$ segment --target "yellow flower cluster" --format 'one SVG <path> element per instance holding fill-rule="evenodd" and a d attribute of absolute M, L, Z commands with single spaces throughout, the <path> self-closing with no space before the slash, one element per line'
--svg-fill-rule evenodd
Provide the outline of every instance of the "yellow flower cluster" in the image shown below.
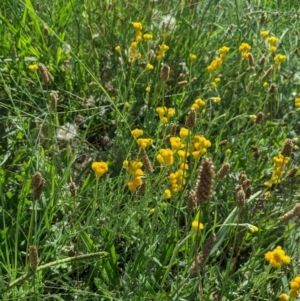
<path fill-rule="evenodd" d="M 269 31 L 264 30 L 266 31 L 261 31 L 260 33 L 261 37 L 265 39 L 268 35 L 269 33 Z"/>
<path fill-rule="evenodd" d="M 277 50 L 276 45 L 278 41 L 278 38 L 274 36 L 272 36 L 268 38 L 267 41 L 269 45 L 269 48 L 270 52 L 275 52 Z"/>
<path fill-rule="evenodd" d="M 174 173 L 171 173 L 169 176 L 169 178 L 171 185 L 172 192 L 174 193 L 178 192 L 182 190 L 184 185 L 186 184 L 186 180 L 184 178 L 184 172 L 181 168 Z"/>
<path fill-rule="evenodd" d="M 131 181 L 127 184 L 129 189 L 132 191 L 143 184 L 141 177 L 143 174 L 143 172 L 141 168 L 143 165 L 143 163 L 139 161 L 133 161 L 135 160 L 130 161 L 126 160 L 123 163 L 123 167 L 133 176 L 133 180 Z"/>
<path fill-rule="evenodd" d="M 97 177 L 100 177 L 105 174 L 108 170 L 108 166 L 106 162 L 93 162 L 92 164 L 92 168 L 95 173 Z"/>
<path fill-rule="evenodd" d="M 160 45 L 158 50 L 156 58 L 158 59 L 156 60 L 161 60 L 165 55 L 165 53 L 168 49 L 169 51 L 169 46 L 168 46 L 164 44 L 162 45 Z"/>
<path fill-rule="evenodd" d="M 38 67 L 38 65 L 36 64 L 32 64 L 28 66 L 28 69 L 33 72 L 37 71 Z"/>
<path fill-rule="evenodd" d="M 137 59 L 140 59 L 141 58 L 141 54 L 142 53 L 138 52 L 137 46 L 137 42 L 132 42 L 130 47 L 129 50 L 129 62 L 132 63 Z"/>
<path fill-rule="evenodd" d="M 289 296 L 292 298 L 298 298 L 300 286 L 300 275 L 296 276 L 290 283 L 290 287 Z"/>
<path fill-rule="evenodd" d="M 271 179 L 270 181 L 266 181 L 264 184 L 266 185 L 264 186 L 270 187 L 274 184 L 279 184 L 281 181 L 281 176 L 282 176 L 284 172 L 285 166 L 289 163 L 290 157 L 285 157 L 281 154 L 278 154 L 280 155 L 274 157 L 273 160 L 274 164 L 274 168 Z"/>
<path fill-rule="evenodd" d="M 143 135 L 143 130 L 139 129 L 135 128 L 137 129 L 132 130 L 131 133 L 134 138 L 137 138 Z"/>
<path fill-rule="evenodd" d="M 192 108 L 193 108 L 197 111 L 206 104 L 205 101 L 200 98 L 197 98 L 194 102 L 192 106 Z"/>
<path fill-rule="evenodd" d="M 166 124 L 164 123 L 168 123 L 170 117 L 173 117 L 175 114 L 175 110 L 172 108 L 168 108 L 164 106 L 162 107 L 158 107 L 156 108 L 156 112 L 157 112 L 160 118 L 161 123 Z"/>
<path fill-rule="evenodd" d="M 134 28 L 136 32 L 136 41 L 138 42 L 142 41 L 143 37 L 142 36 L 142 24 L 139 22 L 134 22 L 132 23 Z"/>
<path fill-rule="evenodd" d="M 216 88 L 218 84 L 221 80 L 219 77 L 216 77 L 211 83 L 212 87 L 215 88 Z"/>
<path fill-rule="evenodd" d="M 158 162 L 162 164 L 163 165 L 172 165 L 174 162 L 174 158 L 173 154 L 174 154 L 172 150 L 168 148 L 169 149 L 161 149 L 160 148 L 159 153 L 156 158 Z"/>
<path fill-rule="evenodd" d="M 152 40 L 153 39 L 153 35 L 148 33 L 147 33 L 143 35 L 143 38 L 146 40 Z"/>
<path fill-rule="evenodd" d="M 251 46 L 247 43 L 243 43 L 239 46 L 239 50 L 242 54 L 242 58 L 244 59 L 248 59 L 248 53 L 251 49 Z"/>
<path fill-rule="evenodd" d="M 146 69 L 149 70 L 155 69 L 154 68 L 154 66 L 148 62 L 146 65 Z"/>
<path fill-rule="evenodd" d="M 295 105 L 296 107 L 300 107 L 300 97 L 296 97 L 295 100 Z"/>
<path fill-rule="evenodd" d="M 269 262 L 270 263 L 272 267 L 276 268 L 282 265 L 283 264 L 288 264 L 291 262 L 291 258 L 287 255 L 285 253 L 280 246 L 278 246 L 272 251 L 268 251 L 265 255 L 265 260 Z"/>
<path fill-rule="evenodd" d="M 216 104 L 220 102 L 221 100 L 221 98 L 219 97 L 215 97 L 213 100 L 214 103 Z"/>
<path fill-rule="evenodd" d="M 195 159 L 198 159 L 199 157 L 207 152 L 207 147 L 208 149 L 211 145 L 211 142 L 203 136 L 197 135 L 196 134 L 193 138 L 193 144 L 191 153 Z"/>
<path fill-rule="evenodd" d="M 153 139 L 149 138 L 141 138 L 137 140 L 137 143 L 140 147 L 145 149 L 147 147 L 151 145 L 152 145 L 153 141 Z"/>
<path fill-rule="evenodd" d="M 207 68 L 208 71 L 211 72 L 212 72 L 219 68 L 223 61 L 225 61 L 226 57 L 226 55 L 229 51 L 230 49 L 226 46 L 222 46 L 218 51 L 220 55 L 221 56 L 219 56 L 213 60 Z"/>
<path fill-rule="evenodd" d="M 277 54 L 274 58 L 274 67 L 277 68 L 282 62 L 286 61 L 286 57 L 285 55 Z"/>

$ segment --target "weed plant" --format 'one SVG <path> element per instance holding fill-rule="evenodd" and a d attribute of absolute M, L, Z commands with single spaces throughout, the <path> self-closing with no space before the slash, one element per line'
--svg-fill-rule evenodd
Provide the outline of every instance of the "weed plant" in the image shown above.
<path fill-rule="evenodd" d="M 73 0 L 2 0 L 0 4 L 0 217 L 0 295 L 5 300 L 296 300 L 300 286 L 299 255 L 299 153 L 298 149 L 300 93 L 299 46 L 300 10 L 295 1 L 185 0 L 181 1 Z"/>

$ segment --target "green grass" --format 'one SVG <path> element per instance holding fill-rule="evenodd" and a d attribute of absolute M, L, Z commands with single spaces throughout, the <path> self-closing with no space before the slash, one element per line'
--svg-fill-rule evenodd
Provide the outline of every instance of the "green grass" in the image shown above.
<path fill-rule="evenodd" d="M 278 300 L 281 293 L 289 293 L 291 281 L 298 275 L 299 237 L 297 214 L 285 223 L 279 219 L 296 205 L 299 194 L 299 176 L 288 177 L 288 173 L 299 164 L 298 140 L 300 119 L 295 100 L 299 95 L 299 8 L 291 1 L 102 1 L 16 1 L 3 0 L 0 5 L 0 291 L 3 300 L 265 300 Z M 168 176 L 180 169 L 180 157 L 175 150 L 173 164 L 163 166 L 156 158 L 161 149 L 171 148 L 170 137 L 178 136 L 195 101 L 200 98 L 206 102 L 198 111 L 196 124 L 181 142 L 183 151 L 191 153 L 195 135 L 204 136 L 211 144 L 198 159 L 190 155 L 187 159 L 188 169 L 183 171 L 184 185 L 169 199 L 165 199 L 165 189 L 173 190 Z M 145 149 L 154 170 L 150 175 L 142 166 L 144 187 L 130 191 L 127 185 L 134 179 L 124 166 L 124 161 L 141 160 L 139 145 L 130 132 L 137 128 L 143 130 L 143 138 L 152 138 L 154 143 Z M 201 185 L 198 192 L 213 191 L 206 203 L 198 202 L 195 211 L 188 208 L 189 195 L 195 188 L 200 167 L 206 158 L 211 158 L 216 173 L 227 161 L 231 166 L 225 178 L 214 177 L 211 188 Z M 265 254 L 280 245 L 292 261 L 275 269 L 264 258 Z M 293 141 L 293 149 L 288 164 L 278 163 L 280 183 L 274 180 L 274 157 L 280 154 L 288 138 Z M 137 37 L 132 22 L 142 22 L 142 34 L 151 33 L 154 39 L 138 41 L 137 48 L 140 57 L 130 62 L 130 47 Z M 243 206 L 236 201 L 243 171 L 252 185 Z M 207 68 L 219 55 L 218 51 L 223 45 L 231 48 L 219 68 L 210 73 Z M 166 124 L 162 123 L 156 109 L 163 106 L 174 109 L 175 113 Z M 98 179 L 91 167 L 93 162 L 107 162 L 109 171 Z M 264 29 L 278 39 L 275 52 L 270 52 L 268 41 L 260 36 Z M 33 71 L 28 68 L 43 63 L 53 77 L 53 81 L 45 82 L 40 70 Z M 204 261 L 195 274 L 190 274 L 190 268 L 200 251 L 206 253 Z M 239 47 L 243 43 L 249 43 L 254 62 L 242 57 Z M 29 256 L 29 246 L 36 246 L 38 253 L 38 267 L 32 269 L 32 260 Z M 34 189 L 32 178 L 38 171 L 45 181 L 45 185 Z M 201 222 L 205 227 L 196 234 L 191 233 L 193 220 Z M 158 48 L 165 43 L 169 48 L 161 60 L 156 59 Z M 168 81 L 161 80 L 161 70 L 165 64 L 170 68 Z M 287 57 L 278 68 L 274 67 L 274 57 L 279 54 Z M 213 232 L 217 239 L 209 249 L 205 243 Z M 264 117 L 260 123 L 252 120 L 251 115 L 258 116 L 260 111 Z M 76 192 L 70 190 L 69 183 L 76 183 Z M 58 93 L 57 105 L 53 101 L 53 91 Z M 264 184 L 273 178 L 273 183 L 270 188 Z M 154 68 L 147 71 L 146 63 L 151 63 Z M 190 53 L 196 55 L 195 61 L 189 58 Z M 214 78 L 221 78 L 214 87 Z M 259 232 L 250 231 L 254 225 Z M 265 76 L 271 66 L 273 71 Z M 220 102 L 213 101 L 220 96 Z M 33 198 L 40 191 L 40 197 Z"/>

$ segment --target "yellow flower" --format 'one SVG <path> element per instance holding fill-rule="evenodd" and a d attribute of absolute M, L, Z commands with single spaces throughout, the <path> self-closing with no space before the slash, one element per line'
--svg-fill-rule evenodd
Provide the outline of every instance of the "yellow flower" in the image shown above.
<path fill-rule="evenodd" d="M 131 106 L 129 102 L 125 102 L 124 105 L 125 108 L 129 108 Z"/>
<path fill-rule="evenodd" d="M 225 153 L 226 155 L 230 155 L 231 153 L 231 149 L 227 148 L 229 149 L 226 149 Z"/>
<path fill-rule="evenodd" d="M 139 129 L 135 128 L 137 129 L 132 130 L 131 133 L 134 138 L 137 138 L 143 135 L 143 130 Z"/>
<path fill-rule="evenodd" d="M 155 69 L 154 68 L 154 66 L 152 64 L 148 63 L 146 65 L 146 69 L 149 70 Z"/>
<path fill-rule="evenodd" d="M 197 56 L 196 55 L 191 53 L 192 54 L 189 54 L 190 61 L 191 60 L 196 60 Z"/>
<path fill-rule="evenodd" d="M 167 113 L 167 117 L 169 118 L 175 115 L 175 110 L 172 108 L 168 108 Z"/>
<path fill-rule="evenodd" d="M 255 226 L 251 225 L 249 229 L 252 233 L 258 232 L 259 229 Z"/>
<path fill-rule="evenodd" d="M 280 246 L 278 246 L 272 251 L 268 251 L 265 255 L 265 260 L 269 262 L 271 265 L 271 266 L 276 268 L 283 264 L 289 264 L 291 260 L 289 256 L 287 256 Z"/>
<path fill-rule="evenodd" d="M 149 210 L 150 214 L 154 214 L 155 210 L 155 208 L 153 208 Z"/>
<path fill-rule="evenodd" d="M 248 59 L 249 55 L 249 53 L 245 52 L 242 53 L 242 58 L 244 59 Z"/>
<path fill-rule="evenodd" d="M 220 102 L 221 98 L 219 97 L 215 97 L 213 100 L 214 103 L 216 104 Z"/>
<path fill-rule="evenodd" d="M 296 97 L 298 98 L 295 98 L 295 105 L 296 107 L 300 107 L 300 97 Z"/>
<path fill-rule="evenodd" d="M 167 188 L 164 192 L 164 198 L 166 199 L 170 199 L 172 195 L 170 190 L 168 189 Z"/>
<path fill-rule="evenodd" d="M 277 66 L 281 64 L 282 62 L 286 61 L 286 57 L 285 55 L 277 54 L 274 58 L 275 66 Z"/>
<path fill-rule="evenodd" d="M 146 34 L 143 35 L 143 36 L 145 40 L 149 40 L 153 39 L 153 35 L 148 33 Z"/>
<path fill-rule="evenodd" d="M 192 232 L 196 233 L 204 228 L 203 224 L 198 222 L 199 221 L 193 221 L 192 224 Z"/>
<path fill-rule="evenodd" d="M 179 134 L 182 139 L 186 138 L 187 137 L 189 133 L 189 129 L 188 129 L 184 127 L 183 126 L 180 130 L 180 133 Z"/>
<path fill-rule="evenodd" d="M 201 98 L 197 98 L 194 102 L 193 106 L 192 104 L 192 108 L 194 108 L 197 112 L 201 107 L 205 106 L 206 103 Z"/>
<path fill-rule="evenodd" d="M 239 47 L 239 51 L 241 52 L 245 52 L 250 51 L 251 47 L 248 43 L 242 43 Z"/>
<path fill-rule="evenodd" d="M 141 31 L 142 29 L 142 23 L 140 22 L 132 22 L 133 25 L 135 30 L 137 31 Z"/>
<path fill-rule="evenodd" d="M 257 116 L 255 115 L 249 115 L 250 120 L 252 121 L 256 121 Z"/>
<path fill-rule="evenodd" d="M 269 51 L 272 52 L 276 52 L 277 48 L 274 46 L 270 46 Z"/>
<path fill-rule="evenodd" d="M 278 38 L 274 37 L 276 36 L 272 36 L 268 38 L 267 41 L 270 45 L 276 45 L 278 41 Z"/>
<path fill-rule="evenodd" d="M 294 279 L 295 282 L 298 283 L 299 287 L 300 285 L 300 276 L 296 276 Z"/>
<path fill-rule="evenodd" d="M 160 149 L 159 153 L 156 158 L 162 165 L 169 165 L 173 164 L 174 161 L 173 152 L 171 149 Z"/>
<path fill-rule="evenodd" d="M 289 300 L 289 296 L 286 294 L 284 293 L 279 296 L 280 301 L 288 301 Z"/>
<path fill-rule="evenodd" d="M 151 87 L 149 86 L 147 86 L 145 90 L 147 91 L 145 92 L 150 92 L 151 91 Z"/>
<path fill-rule="evenodd" d="M 229 47 L 225 46 L 223 46 L 219 49 L 219 53 L 222 55 L 224 55 L 229 52 L 230 48 L 229 50 Z"/>
<path fill-rule="evenodd" d="M 290 290 L 289 292 L 289 296 L 292 298 L 298 298 L 298 290 Z"/>
<path fill-rule="evenodd" d="M 139 138 L 137 141 L 138 145 L 142 148 L 145 148 L 151 145 L 152 145 L 153 141 L 151 138 Z"/>
<path fill-rule="evenodd" d="M 100 177 L 105 174 L 108 170 L 108 166 L 106 162 L 93 162 L 92 164 L 92 168 L 95 173 L 97 177 Z"/>
<path fill-rule="evenodd" d="M 37 71 L 38 67 L 38 65 L 36 64 L 32 64 L 28 66 L 28 69 L 33 72 Z"/>
<path fill-rule="evenodd" d="M 266 38 L 268 36 L 269 32 L 270 31 L 261 31 L 260 34 L 262 38 Z"/>
<path fill-rule="evenodd" d="M 290 284 L 290 288 L 293 289 L 298 290 L 299 286 L 299 284 L 297 282 L 293 281 L 291 281 Z"/>
<path fill-rule="evenodd" d="M 269 83 L 268 82 L 264 82 L 263 85 L 264 88 L 268 88 L 269 87 Z"/>
<path fill-rule="evenodd" d="M 115 48 L 115 51 L 120 52 L 121 48 L 118 44 Z"/>
<path fill-rule="evenodd" d="M 214 79 L 215 84 L 216 83 L 219 83 L 221 80 L 222 79 L 218 77 Z"/>

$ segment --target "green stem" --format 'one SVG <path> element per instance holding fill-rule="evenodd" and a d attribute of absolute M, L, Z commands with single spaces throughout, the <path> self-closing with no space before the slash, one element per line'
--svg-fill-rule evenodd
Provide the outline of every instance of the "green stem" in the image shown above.
<path fill-rule="evenodd" d="M 180 248 L 192 235 L 192 233 L 191 233 L 180 242 L 177 244 L 173 252 L 172 257 L 170 261 L 161 283 L 161 288 L 163 285 L 167 278 L 174 261 L 177 254 Z"/>
<path fill-rule="evenodd" d="M 93 253 L 76 256 L 58 260 L 39 266 L 36 270 L 37 271 L 30 271 L 26 273 L 9 284 L 1 293 L 2 294 L 8 291 L 15 286 L 29 278 L 37 272 L 48 268 L 54 266 L 61 264 L 69 263 L 78 261 L 82 261 L 90 259 L 97 257 L 99 257 L 103 258 L 103 257 L 108 255 L 108 253 L 106 252 L 95 252 L 97 253 Z"/>

